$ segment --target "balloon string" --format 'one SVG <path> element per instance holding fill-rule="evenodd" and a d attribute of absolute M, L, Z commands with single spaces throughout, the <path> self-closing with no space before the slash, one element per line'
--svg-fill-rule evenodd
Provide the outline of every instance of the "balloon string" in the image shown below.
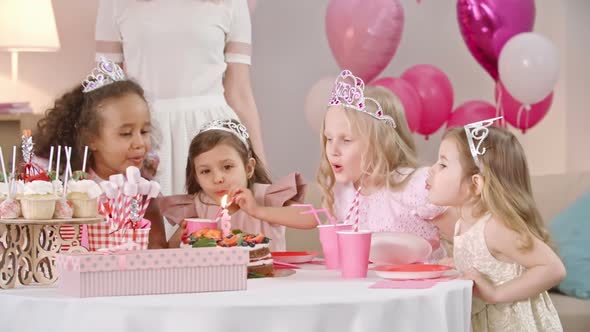
<path fill-rule="evenodd" d="M 521 128 L 520 122 L 522 113 L 526 106 L 523 104 L 521 104 L 517 113 L 517 123 L 516 127 L 519 128 Z M 528 125 L 528 113 L 527 116 L 525 120 L 527 123 Z M 524 134 L 524 131 L 523 132 Z"/>
<path fill-rule="evenodd" d="M 499 81 L 497 84 L 496 82 L 496 89 L 498 92 L 497 102 L 496 107 L 496 117 L 503 117 L 499 120 L 500 126 L 500 127 L 505 128 L 506 128 L 506 122 L 504 114 L 504 110 L 502 104 L 502 99 L 503 95 L 502 90 L 499 85 L 500 85 Z"/>

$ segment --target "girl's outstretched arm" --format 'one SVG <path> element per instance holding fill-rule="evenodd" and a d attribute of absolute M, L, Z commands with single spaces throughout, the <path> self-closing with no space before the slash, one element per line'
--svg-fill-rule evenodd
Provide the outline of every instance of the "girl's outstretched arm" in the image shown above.
<path fill-rule="evenodd" d="M 246 188 L 237 188 L 230 193 L 230 195 L 237 206 L 249 215 L 253 217 L 267 222 L 273 224 L 277 224 L 292 228 L 301 229 L 311 229 L 316 227 L 317 223 L 312 214 L 301 214 L 308 209 L 304 207 L 300 207 L 288 206 L 296 203 L 290 200 L 283 207 L 270 207 L 258 205 L 252 192 Z"/>

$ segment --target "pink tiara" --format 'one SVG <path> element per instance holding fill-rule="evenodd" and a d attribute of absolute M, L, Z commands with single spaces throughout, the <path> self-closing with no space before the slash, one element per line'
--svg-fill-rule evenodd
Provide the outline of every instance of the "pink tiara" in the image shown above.
<path fill-rule="evenodd" d="M 378 120 L 384 121 L 389 125 L 396 129 L 396 125 L 394 119 L 390 116 L 384 114 L 381 106 L 374 98 L 364 97 L 364 91 L 365 85 L 362 79 L 353 75 L 350 70 L 343 70 L 335 81 L 330 100 L 329 106 L 341 106 L 359 111 L 371 116 Z M 377 111 L 373 113 L 367 109 L 366 104 L 367 101 L 373 102 L 377 106 Z"/>

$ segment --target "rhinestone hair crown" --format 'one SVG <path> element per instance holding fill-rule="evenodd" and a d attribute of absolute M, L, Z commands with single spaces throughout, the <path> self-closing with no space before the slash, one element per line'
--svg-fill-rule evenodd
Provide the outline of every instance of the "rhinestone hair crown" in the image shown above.
<path fill-rule="evenodd" d="M 481 146 L 487 137 L 489 133 L 489 127 L 497 120 L 502 119 L 502 116 L 494 118 L 480 121 L 468 124 L 464 126 L 464 130 L 465 130 L 468 141 L 471 154 L 477 167 L 480 168 L 480 162 L 478 156 L 482 156 L 486 153 L 486 148 Z"/>
<path fill-rule="evenodd" d="M 396 124 L 394 120 L 391 116 L 385 115 L 381 106 L 375 99 L 364 96 L 365 85 L 362 79 L 353 75 L 350 70 L 343 70 L 339 75 L 334 84 L 331 95 L 329 106 L 340 106 L 362 112 L 378 120 L 383 121 L 394 128 L 396 128 Z M 377 111 L 371 112 L 367 107 L 367 102 L 371 102 L 376 105 Z"/>
<path fill-rule="evenodd" d="M 105 57 L 101 57 L 97 67 L 92 70 L 92 71 L 82 83 L 83 87 L 83 92 L 86 93 L 93 91 L 102 87 L 108 85 L 117 81 L 123 81 L 127 79 L 122 69 L 115 63 Z"/>
<path fill-rule="evenodd" d="M 244 125 L 234 120 L 213 120 L 203 126 L 199 132 L 199 134 L 207 131 L 214 130 L 219 130 L 228 132 L 234 135 L 245 145 L 247 149 L 251 149 L 248 143 L 249 133 Z"/>

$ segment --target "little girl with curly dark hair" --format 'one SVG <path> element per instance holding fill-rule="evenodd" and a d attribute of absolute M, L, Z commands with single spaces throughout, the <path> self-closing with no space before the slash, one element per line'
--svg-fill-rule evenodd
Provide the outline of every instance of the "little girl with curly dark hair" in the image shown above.
<path fill-rule="evenodd" d="M 84 147 L 89 146 L 87 166 L 89 178 L 99 182 L 115 174 L 125 174 L 127 167 L 134 166 L 145 169 L 144 165 L 152 146 L 152 127 L 150 111 L 141 86 L 125 77 L 119 66 L 104 58 L 83 83 L 78 85 L 55 101 L 54 106 L 46 111 L 45 117 L 39 122 L 35 134 L 35 155 L 44 158 L 49 158 L 50 147 L 59 145 L 72 147 L 71 161 L 72 169 L 82 169 Z M 148 248 L 161 248 L 167 246 L 162 217 L 155 203 L 151 203 L 144 217 L 152 222 Z M 55 167 L 63 169 L 65 166 L 63 162 Z"/>

